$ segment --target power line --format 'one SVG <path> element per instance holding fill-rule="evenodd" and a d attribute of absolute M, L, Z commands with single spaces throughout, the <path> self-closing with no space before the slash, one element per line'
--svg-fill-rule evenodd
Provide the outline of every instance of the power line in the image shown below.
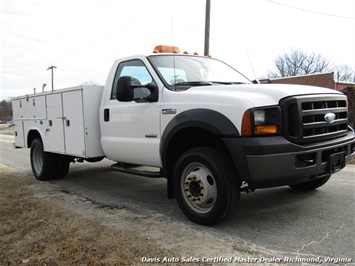
<path fill-rule="evenodd" d="M 353 17 L 343 16 L 337 15 L 315 11 L 306 9 L 293 6 L 277 2 L 278 1 L 269 0 L 265 0 L 271 3 L 276 4 L 278 5 L 287 7 L 292 9 L 299 10 L 305 12 L 321 15 L 333 17 L 345 19 L 348 19 L 355 20 L 355 18 Z"/>

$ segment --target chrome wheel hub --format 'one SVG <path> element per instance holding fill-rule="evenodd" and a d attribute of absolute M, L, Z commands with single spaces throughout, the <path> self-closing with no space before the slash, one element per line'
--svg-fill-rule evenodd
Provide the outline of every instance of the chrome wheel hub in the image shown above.
<path fill-rule="evenodd" d="M 181 184 L 182 193 L 185 201 L 195 212 L 202 213 L 206 213 L 210 211 L 215 205 L 217 198 L 217 186 L 214 178 L 212 174 L 207 167 L 202 164 L 198 163 L 192 163 L 187 165 L 182 173 Z"/>

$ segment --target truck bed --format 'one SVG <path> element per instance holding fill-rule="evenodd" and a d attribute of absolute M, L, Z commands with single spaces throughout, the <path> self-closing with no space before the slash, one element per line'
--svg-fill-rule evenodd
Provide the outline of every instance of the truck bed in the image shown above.
<path fill-rule="evenodd" d="M 12 98 L 13 110 L 13 115 L 15 126 L 15 147 L 28 147 L 27 139 L 31 130 L 37 130 L 41 135 L 45 151 L 50 152 L 84 158 L 92 158 L 104 156 L 101 146 L 100 138 L 101 138 L 99 119 L 99 110 L 103 86 L 79 86 L 70 88 L 18 97 Z"/>

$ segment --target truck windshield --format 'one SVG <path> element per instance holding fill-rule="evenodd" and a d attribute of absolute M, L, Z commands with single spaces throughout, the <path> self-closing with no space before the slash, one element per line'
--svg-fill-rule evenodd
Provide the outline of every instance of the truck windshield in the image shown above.
<path fill-rule="evenodd" d="M 240 73 L 228 65 L 218 60 L 206 57 L 191 56 L 185 55 L 173 55 L 153 55 L 149 57 L 149 60 L 159 73 L 164 80 L 166 85 L 170 87 L 177 88 L 177 87 L 186 88 L 193 86 L 202 86 L 218 84 L 232 84 L 251 83 L 248 79 Z"/>

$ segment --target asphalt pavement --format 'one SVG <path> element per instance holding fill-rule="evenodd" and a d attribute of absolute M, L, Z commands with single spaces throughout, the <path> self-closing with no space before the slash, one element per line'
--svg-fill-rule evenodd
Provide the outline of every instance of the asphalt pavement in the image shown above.
<path fill-rule="evenodd" d="M 315 191 L 305 192 L 294 191 L 288 187 L 281 187 L 269 189 L 261 189 L 251 193 L 243 193 L 235 215 L 231 220 L 214 227 L 206 227 L 192 224 L 183 214 L 175 201 L 167 199 L 166 192 L 166 182 L 165 178 L 153 179 L 114 172 L 109 168 L 113 162 L 106 159 L 98 163 L 76 163 L 71 165 L 68 176 L 60 180 L 50 181 L 57 185 L 60 190 L 84 196 L 95 202 L 118 208 L 127 208 L 143 214 L 158 213 L 170 220 L 182 222 L 204 232 L 213 234 L 220 239 L 228 239 L 240 243 L 259 246 L 286 257 L 319 257 L 333 259 L 345 259 L 353 261 L 346 265 L 355 265 L 355 165 L 350 165 L 341 171 L 333 175 L 328 183 Z M 8 166 L 13 167 L 27 175 L 31 173 L 28 149 L 12 149 L 13 137 L 10 131 L 0 130 L 0 162 Z M 341 263 L 337 265 L 345 265 Z"/>

